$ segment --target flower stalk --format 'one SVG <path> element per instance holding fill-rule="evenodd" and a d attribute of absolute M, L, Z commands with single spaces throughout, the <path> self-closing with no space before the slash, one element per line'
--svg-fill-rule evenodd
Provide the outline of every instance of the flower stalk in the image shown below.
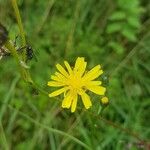
<path fill-rule="evenodd" d="M 17 21 L 20 33 L 20 34 L 22 41 L 22 46 L 26 46 L 26 41 L 25 34 L 22 22 L 19 10 L 17 3 L 17 1 L 15 0 L 11 0 L 13 9 L 14 9 L 15 16 Z M 23 61 L 25 61 L 26 57 L 25 51 L 23 51 L 22 56 Z"/>
<path fill-rule="evenodd" d="M 16 61 L 19 66 L 19 69 L 22 77 L 26 82 L 33 83 L 33 82 L 30 75 L 29 70 L 28 72 L 27 68 L 23 67 L 22 62 L 23 62 L 19 56 L 19 55 L 16 50 L 13 44 L 8 40 L 7 40 L 4 45 L 11 53 L 13 57 L 14 57 Z"/>
<path fill-rule="evenodd" d="M 9 50 L 11 54 L 15 59 L 19 67 L 19 70 L 22 78 L 23 78 L 25 82 L 29 83 L 32 88 L 37 90 L 38 91 L 42 94 L 47 96 L 49 94 L 44 90 L 32 80 L 29 70 L 29 68 L 26 64 L 25 62 L 26 60 L 26 51 L 24 51 L 19 55 L 13 43 L 8 39 L 5 43 L 4 46 L 5 47 Z M 22 46 L 26 46 L 26 41 L 25 34 L 21 18 L 19 10 L 17 3 L 17 1 L 15 0 L 11 0 L 12 6 L 14 10 L 15 14 L 19 29 L 21 38 L 22 40 Z M 21 58 L 20 56 L 21 54 Z"/>

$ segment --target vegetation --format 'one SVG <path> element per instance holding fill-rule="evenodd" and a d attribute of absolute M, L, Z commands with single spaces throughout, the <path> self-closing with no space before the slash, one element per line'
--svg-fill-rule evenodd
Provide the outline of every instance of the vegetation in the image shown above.
<path fill-rule="evenodd" d="M 9 149 L 16 150 L 41 150 L 45 149 L 56 150 L 80 150 L 84 149 L 97 150 L 118 150 L 127 149 L 134 150 L 150 148 L 149 140 L 150 138 L 150 108 L 150 87 L 150 22 L 150 2 L 146 0 L 82 0 L 61 1 L 51 0 L 40 1 L 34 0 L 18 0 L 17 3 L 22 21 L 22 25 L 19 21 L 19 14 L 17 14 L 15 6 L 15 0 L 0 0 L 0 21 L 7 29 L 9 33 L 9 38 L 13 43 L 17 35 L 16 47 L 10 42 L 4 44 L 11 51 L 11 56 L 3 57 L 0 61 L 0 149 L 9 150 Z M 107 88 L 107 96 L 109 99 L 109 105 L 102 105 L 100 101 L 100 97 L 90 93 L 92 100 L 92 107 L 87 110 L 83 107 L 81 100 L 78 100 L 78 105 L 77 110 L 72 114 L 69 109 L 61 109 L 62 96 L 55 98 L 49 98 L 47 94 L 54 90 L 46 85 L 51 76 L 56 70 L 55 65 L 58 63 L 63 64 L 63 60 L 67 60 L 70 64 L 74 64 L 77 57 L 84 57 L 88 64 L 88 70 L 100 63 L 105 73 L 99 79 L 103 81 L 103 85 Z M 21 52 L 17 52 L 16 49 L 27 45 L 31 45 L 34 51 L 33 58 L 25 63 L 20 63 L 20 58 L 26 62 L 26 54 L 25 49 Z"/>

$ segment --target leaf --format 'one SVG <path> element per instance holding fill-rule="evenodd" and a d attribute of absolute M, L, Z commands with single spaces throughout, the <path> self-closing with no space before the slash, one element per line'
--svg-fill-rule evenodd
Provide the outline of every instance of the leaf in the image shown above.
<path fill-rule="evenodd" d="M 130 10 L 128 9 L 133 9 L 137 7 L 138 7 L 139 3 L 139 1 L 137 0 L 118 0 L 118 4 L 121 8 L 126 9 Z"/>
<path fill-rule="evenodd" d="M 116 53 L 121 54 L 126 50 L 124 48 L 120 43 L 113 41 L 108 44 Z"/>
<path fill-rule="evenodd" d="M 139 28 L 140 28 L 141 25 L 139 19 L 136 17 L 129 16 L 127 19 L 127 20 L 130 26 L 131 25 L 132 27 Z"/>
<path fill-rule="evenodd" d="M 133 42 L 137 41 L 136 35 L 135 31 L 128 28 L 124 28 L 121 32 L 123 36 L 127 38 L 128 40 Z"/>
<path fill-rule="evenodd" d="M 126 16 L 125 12 L 121 11 L 116 11 L 118 12 L 115 12 L 111 15 L 109 19 L 114 21 L 117 20 L 122 20 L 126 18 Z"/>
<path fill-rule="evenodd" d="M 120 31 L 121 29 L 121 24 L 119 23 L 110 23 L 112 24 L 108 25 L 106 32 L 109 34 Z"/>

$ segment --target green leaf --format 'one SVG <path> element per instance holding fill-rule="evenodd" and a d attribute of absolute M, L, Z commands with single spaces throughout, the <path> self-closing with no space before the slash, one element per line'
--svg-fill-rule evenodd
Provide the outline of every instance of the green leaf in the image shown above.
<path fill-rule="evenodd" d="M 110 20 L 114 20 L 112 21 L 118 20 L 122 20 L 126 18 L 126 16 L 125 12 L 121 11 L 116 11 L 118 12 L 114 12 L 110 17 Z"/>
<path fill-rule="evenodd" d="M 113 41 L 108 44 L 116 53 L 121 54 L 126 50 L 124 48 L 120 43 Z"/>
<path fill-rule="evenodd" d="M 134 17 L 130 16 L 127 18 L 127 20 L 130 26 L 131 25 L 132 27 L 139 28 L 140 28 L 141 25 L 139 19 L 136 18 L 138 17 Z"/>
<path fill-rule="evenodd" d="M 120 31 L 121 29 L 121 24 L 119 23 L 113 23 L 109 25 L 108 26 L 106 32 L 109 34 Z"/>
<path fill-rule="evenodd" d="M 118 0 L 118 4 L 121 8 L 125 9 L 129 9 L 127 10 L 137 8 L 139 5 L 139 1 L 137 0 Z"/>
<path fill-rule="evenodd" d="M 123 36 L 127 38 L 128 40 L 133 42 L 137 41 L 136 35 L 134 30 L 132 30 L 128 28 L 124 28 L 121 32 Z"/>

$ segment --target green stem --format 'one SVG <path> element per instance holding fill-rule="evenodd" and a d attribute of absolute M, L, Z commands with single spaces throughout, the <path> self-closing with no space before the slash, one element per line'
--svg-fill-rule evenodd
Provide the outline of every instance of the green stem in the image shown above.
<path fill-rule="evenodd" d="M 6 41 L 5 46 L 10 52 L 15 59 L 19 67 L 20 73 L 22 78 L 28 83 L 30 83 L 30 86 L 35 89 L 36 89 L 42 94 L 46 96 L 48 96 L 48 92 L 44 90 L 38 85 L 33 81 L 31 77 L 28 69 L 23 66 L 23 62 L 25 66 L 26 65 L 25 62 L 22 61 L 17 52 L 14 46 L 10 41 Z"/>
<path fill-rule="evenodd" d="M 22 42 L 23 46 L 26 46 L 26 41 L 25 34 L 22 22 L 20 14 L 16 0 L 11 0 L 12 4 L 15 14 L 18 25 L 20 31 L 20 35 L 22 39 Z M 26 56 L 25 51 L 24 53 L 23 51 L 22 56 L 22 57 L 25 62 Z"/>
<path fill-rule="evenodd" d="M 147 146 L 147 142 L 144 140 L 140 138 L 140 136 L 136 133 L 132 131 L 127 128 L 125 128 L 118 124 L 106 119 L 103 117 L 99 115 L 95 115 L 95 114 L 89 112 L 89 114 L 90 114 L 96 118 L 101 120 L 107 124 L 117 129 L 118 129 L 123 132 L 126 133 L 131 136 L 135 138 L 140 141 L 140 143 L 146 146 Z"/>
<path fill-rule="evenodd" d="M 86 144 L 80 140 L 73 136 L 65 132 L 51 127 L 41 123 L 36 120 L 32 118 L 26 114 L 18 110 L 17 110 L 20 115 L 25 118 L 29 121 L 42 128 L 45 129 L 50 132 L 56 134 L 67 137 L 68 138 L 78 144 L 82 146 L 83 147 L 85 148 L 83 149 L 91 150 L 91 148 Z M 15 108 L 10 105 L 8 105 L 9 108 L 15 110 L 17 109 Z"/>
<path fill-rule="evenodd" d="M 48 96 L 49 93 L 41 88 L 41 87 L 34 82 L 32 83 L 32 87 L 36 89 L 42 94 L 46 96 Z"/>
<path fill-rule="evenodd" d="M 5 150 L 9 150 L 9 145 L 8 147 L 7 141 L 3 127 L 1 120 L 0 123 L 0 138 Z"/>
<path fill-rule="evenodd" d="M 22 77 L 26 82 L 33 83 L 32 79 L 31 78 L 29 71 L 28 72 L 27 68 L 23 67 L 24 66 L 22 65 L 26 63 L 22 61 L 17 52 L 14 46 L 10 41 L 6 41 L 5 46 L 11 53 L 14 57 L 18 65 L 19 65 L 19 69 Z"/>
<path fill-rule="evenodd" d="M 36 89 L 41 93 L 47 96 L 49 94 L 45 91 L 39 86 L 34 82 L 33 81 L 32 79 L 29 71 L 27 67 L 26 69 L 26 65 L 28 67 L 25 63 L 26 57 L 26 53 L 27 52 L 23 51 L 22 56 L 22 61 L 20 58 L 14 46 L 8 41 L 5 43 L 5 46 L 9 49 L 11 53 L 14 57 L 19 65 L 20 70 L 22 78 L 27 82 L 30 83 L 31 86 Z M 26 41 L 25 34 L 21 18 L 19 8 L 18 9 L 17 1 L 15 0 L 11 0 L 12 4 L 15 14 L 19 29 L 21 38 L 22 38 L 22 45 L 25 46 L 26 46 Z"/>
<path fill-rule="evenodd" d="M 26 52 L 24 51 L 23 50 L 22 57 L 23 60 L 24 61 L 20 61 L 19 56 L 16 51 L 15 48 L 11 47 L 13 46 L 9 44 L 12 44 L 9 42 L 7 46 L 8 46 L 10 51 L 11 51 L 12 54 L 15 58 L 20 67 L 21 74 L 24 80 L 28 82 L 33 83 L 33 82 L 30 75 L 29 70 L 25 69 L 21 64 L 23 62 L 23 66 L 25 63 L 24 63 L 26 59 Z M 26 46 L 26 41 L 25 34 L 21 18 L 19 9 L 17 3 L 17 1 L 15 0 L 11 0 L 12 4 L 15 14 L 19 29 L 21 38 L 22 38 L 22 45 L 25 46 Z"/>

